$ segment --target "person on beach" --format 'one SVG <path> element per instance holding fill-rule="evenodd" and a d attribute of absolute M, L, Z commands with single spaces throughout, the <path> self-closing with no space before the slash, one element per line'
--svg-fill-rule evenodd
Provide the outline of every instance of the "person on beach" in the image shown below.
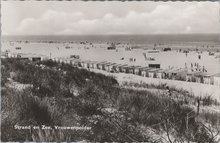
<path fill-rule="evenodd" d="M 187 63 L 185 63 L 185 67 L 187 70 Z"/>

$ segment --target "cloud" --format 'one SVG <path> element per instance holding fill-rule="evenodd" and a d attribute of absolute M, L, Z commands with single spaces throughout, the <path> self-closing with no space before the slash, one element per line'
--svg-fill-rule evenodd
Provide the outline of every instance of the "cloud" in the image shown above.
<path fill-rule="evenodd" d="M 70 29 L 68 28 L 72 21 L 77 21 L 81 20 L 84 16 L 83 14 L 79 12 L 73 13 L 58 12 L 53 10 L 49 10 L 39 18 L 27 18 L 21 21 L 20 25 L 17 27 L 16 32 L 19 34 L 39 35 L 44 34 L 53 34 L 60 33 L 61 35 L 61 31 L 67 32 L 68 31 L 74 31 L 74 29 Z"/>
<path fill-rule="evenodd" d="M 94 18 L 87 17 L 85 13 L 79 12 L 71 12 L 73 13 L 54 11 L 56 10 L 50 10 L 46 11 L 43 15 L 37 18 L 27 18 L 21 21 L 19 25 L 16 30 L 16 34 L 21 34 L 37 35 L 46 34 L 71 34 L 75 35 L 80 34 L 142 34 L 165 33 L 217 33 L 220 31 L 218 11 L 218 4 L 217 6 L 211 3 L 195 3 L 195 4 L 184 7 L 179 8 L 172 5 L 158 5 L 152 10 L 147 12 L 127 11 L 126 15 L 122 17 L 112 13 L 106 13 L 101 17 L 97 18 L 93 17 Z"/>

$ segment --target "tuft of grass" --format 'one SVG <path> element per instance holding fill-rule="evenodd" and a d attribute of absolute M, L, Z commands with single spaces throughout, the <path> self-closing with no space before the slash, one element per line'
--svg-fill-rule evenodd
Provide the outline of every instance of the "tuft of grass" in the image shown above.
<path fill-rule="evenodd" d="M 38 130 L 33 130 L 32 134 L 31 132 L 31 137 L 34 143 L 35 142 L 43 142 L 41 141 L 48 142 L 70 142 L 71 140 L 70 135 L 64 131 L 60 130 L 54 130 L 56 129 L 51 130 L 47 130 L 37 129 Z"/>
<path fill-rule="evenodd" d="M 213 126 L 220 126 L 220 114 L 219 113 L 209 112 L 201 112 L 203 113 L 199 113 L 201 114 L 199 115 L 201 119 L 202 119 L 207 123 L 211 124 Z"/>

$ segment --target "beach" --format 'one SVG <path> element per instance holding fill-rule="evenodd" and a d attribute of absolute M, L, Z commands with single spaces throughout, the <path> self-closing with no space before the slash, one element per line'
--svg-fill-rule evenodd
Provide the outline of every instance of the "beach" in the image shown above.
<path fill-rule="evenodd" d="M 190 68 L 192 64 L 199 64 L 200 67 L 205 67 L 208 73 L 215 74 L 220 72 L 220 60 L 219 56 L 220 54 L 218 50 L 220 47 L 219 45 L 215 43 L 213 44 L 215 48 L 211 48 L 208 50 L 199 50 L 203 47 L 198 48 L 198 46 L 191 46 L 191 50 L 186 54 L 183 50 L 188 51 L 189 47 L 189 43 L 182 44 L 184 43 L 176 44 L 171 45 L 169 44 L 163 44 L 163 46 L 155 46 L 155 44 L 142 44 L 140 47 L 140 44 L 135 44 L 121 43 L 116 44 L 115 49 L 109 50 L 107 49 L 111 42 L 96 43 L 86 42 L 88 41 L 80 42 L 40 42 L 10 41 L 12 42 L 6 41 L 2 43 L 2 52 L 7 50 L 11 52 L 18 53 L 26 53 L 39 54 L 44 55 L 50 58 L 64 57 L 68 58 L 72 55 L 79 55 L 80 59 L 84 60 L 101 62 L 104 61 L 120 64 L 125 64 L 129 65 L 142 66 L 144 67 L 148 65 L 148 63 L 156 63 L 160 64 L 162 69 L 177 68 Z M 170 47 L 172 51 L 163 51 L 164 47 Z M 156 49 L 160 52 L 154 52 L 152 53 L 148 51 Z M 155 60 L 146 60 L 144 55 L 145 53 L 147 57 Z M 212 51 L 212 55 L 209 55 L 210 51 Z M 20 47 L 19 51 L 16 47 Z M 199 60 L 199 56 L 201 57 Z"/>

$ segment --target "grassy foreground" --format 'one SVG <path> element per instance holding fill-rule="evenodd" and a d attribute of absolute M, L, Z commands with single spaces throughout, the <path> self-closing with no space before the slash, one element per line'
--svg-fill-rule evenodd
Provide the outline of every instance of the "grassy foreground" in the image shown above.
<path fill-rule="evenodd" d="M 217 141 L 213 133 L 217 133 L 206 126 L 206 122 L 201 121 L 194 111 L 189 107 L 182 103 L 172 99 L 167 96 L 159 95 L 143 90 L 127 89 L 120 87 L 118 83 L 114 78 L 82 69 L 79 69 L 66 64 L 58 64 L 51 61 L 33 62 L 11 59 L 2 59 L 1 72 L 1 89 L 2 102 L 1 113 L 2 117 L 1 126 L 1 141 L 91 141 L 104 142 L 102 141 L 113 142 L 113 141 L 120 142 L 184 142 L 188 141 L 201 142 L 213 142 Z M 56 126 L 63 127 L 91 127 L 87 130 L 57 129 Z M 30 85 L 25 88 L 20 88 L 12 85 L 13 81 L 23 85 Z M 17 130 L 14 125 L 25 126 L 31 126 L 31 128 Z M 33 126 L 40 126 L 40 129 L 33 129 Z M 47 129 L 42 129 L 42 126 L 47 126 Z M 208 116 L 206 121 L 209 121 Z M 216 121 L 214 125 L 218 124 Z"/>

